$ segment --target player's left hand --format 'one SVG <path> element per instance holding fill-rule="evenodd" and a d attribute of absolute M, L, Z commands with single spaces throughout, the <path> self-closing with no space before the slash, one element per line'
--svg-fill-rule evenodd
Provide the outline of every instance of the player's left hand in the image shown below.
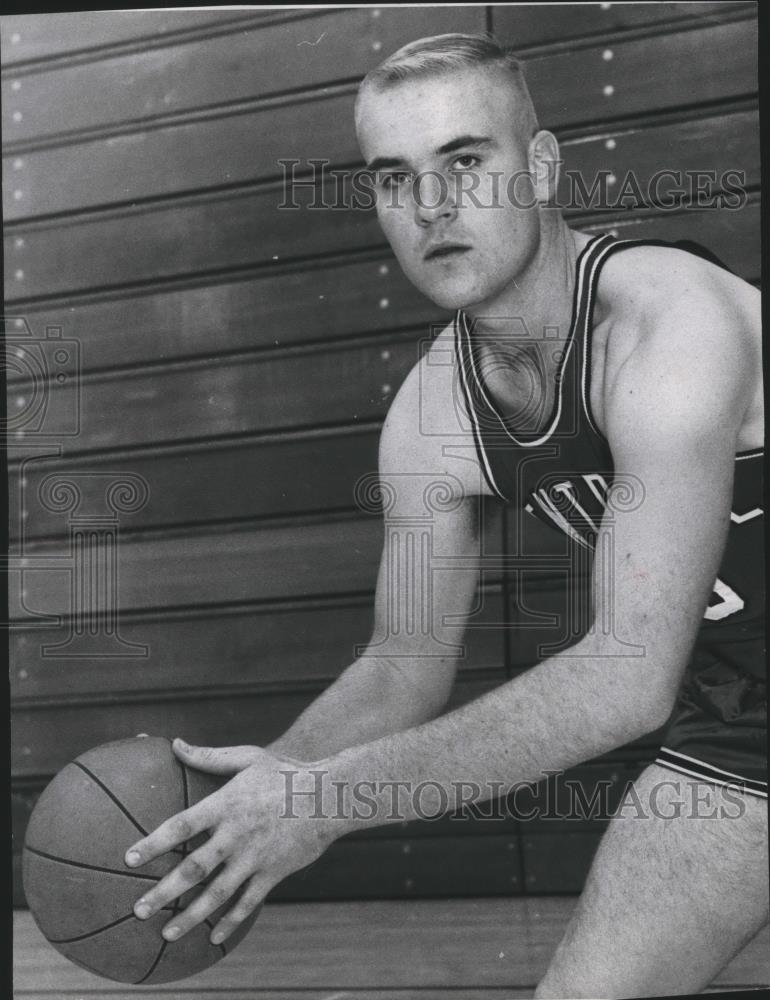
<path fill-rule="evenodd" d="M 335 839 L 334 822 L 321 816 L 321 767 L 275 756 L 256 746 L 216 748 L 188 746 L 176 739 L 172 747 L 177 757 L 188 766 L 214 774 L 235 774 L 223 787 L 182 812 L 171 817 L 126 852 L 125 863 L 134 869 L 208 830 L 210 839 L 191 853 L 135 904 L 135 916 L 145 920 L 220 869 L 214 878 L 187 908 L 176 913 L 162 931 L 166 940 L 177 940 L 224 904 L 243 886 L 242 894 L 215 926 L 210 936 L 213 943 L 225 941 L 279 881 L 316 860 Z"/>

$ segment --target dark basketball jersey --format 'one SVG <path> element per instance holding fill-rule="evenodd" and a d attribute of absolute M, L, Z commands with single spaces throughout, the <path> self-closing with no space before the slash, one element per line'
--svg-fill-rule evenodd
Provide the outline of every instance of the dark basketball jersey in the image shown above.
<path fill-rule="evenodd" d="M 571 326 L 565 344 L 545 330 L 537 345 L 540 352 L 551 351 L 558 362 L 555 398 L 547 420 L 529 421 L 543 429 L 528 433 L 514 427 L 497 406 L 485 380 L 485 366 L 493 364 L 474 339 L 472 322 L 460 311 L 455 318 L 455 345 L 461 382 L 481 468 L 492 493 L 564 533 L 590 558 L 615 509 L 631 509 L 643 500 L 644 484 L 633 476 L 616 479 L 609 445 L 592 416 L 590 401 L 592 315 L 601 268 L 610 255 L 629 247 L 645 245 L 670 246 L 694 253 L 724 267 L 708 250 L 690 242 L 669 243 L 653 240 L 622 241 L 602 234 L 589 242 L 577 259 Z M 660 761 L 687 772 L 739 780 L 747 791 L 766 794 L 766 700 L 765 693 L 762 450 L 737 453 L 735 460 L 733 497 L 728 538 L 718 574 Z M 719 751 L 701 745 L 700 736 L 711 727 L 719 731 Z M 538 396 L 533 396 L 533 407 L 541 406 Z"/>

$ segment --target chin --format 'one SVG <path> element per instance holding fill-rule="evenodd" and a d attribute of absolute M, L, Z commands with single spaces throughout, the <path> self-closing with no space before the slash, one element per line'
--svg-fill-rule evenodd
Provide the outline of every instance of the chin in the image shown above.
<path fill-rule="evenodd" d="M 483 301 L 487 296 L 485 290 L 479 289 L 478 285 L 459 280 L 442 282 L 420 280 L 407 274 L 410 281 L 427 297 L 440 308 L 453 311 L 466 309 Z"/>

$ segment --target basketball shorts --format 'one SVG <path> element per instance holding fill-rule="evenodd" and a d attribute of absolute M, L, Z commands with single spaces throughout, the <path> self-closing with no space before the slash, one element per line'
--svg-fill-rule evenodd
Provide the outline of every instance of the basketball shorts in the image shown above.
<path fill-rule="evenodd" d="M 736 787 L 748 794 L 767 798 L 767 720 L 765 637 L 755 631 L 753 635 L 727 644 L 710 643 L 697 646 L 689 664 L 659 752 L 655 762 L 664 767 L 714 783 Z"/>

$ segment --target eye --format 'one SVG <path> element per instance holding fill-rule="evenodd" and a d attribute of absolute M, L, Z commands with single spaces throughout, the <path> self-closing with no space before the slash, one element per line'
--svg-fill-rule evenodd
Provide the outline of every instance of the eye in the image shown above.
<path fill-rule="evenodd" d="M 462 154 L 454 159 L 452 165 L 461 170 L 469 170 L 480 165 L 480 158 L 473 154 Z"/>
<path fill-rule="evenodd" d="M 378 183 L 381 188 L 385 190 L 391 190 L 396 187 L 400 186 L 407 182 L 410 178 L 409 173 L 404 171 L 395 171 L 391 172 L 378 174 Z"/>

